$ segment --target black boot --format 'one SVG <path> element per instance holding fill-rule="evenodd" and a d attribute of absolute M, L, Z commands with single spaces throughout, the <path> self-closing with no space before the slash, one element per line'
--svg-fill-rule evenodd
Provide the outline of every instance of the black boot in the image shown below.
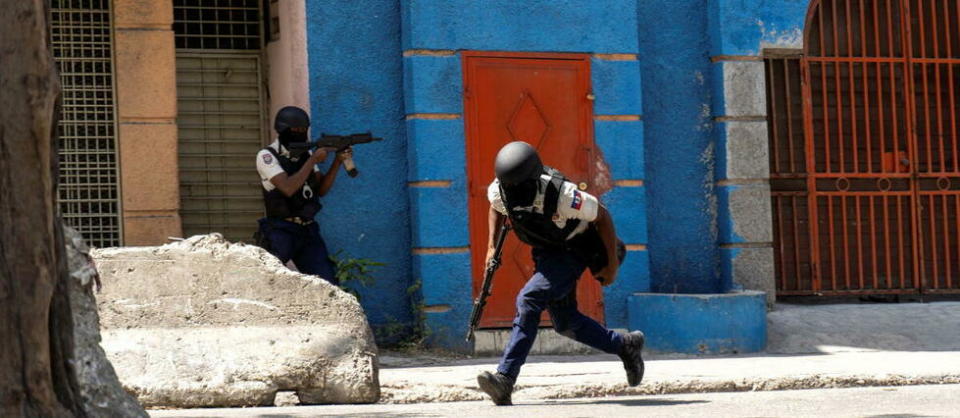
<path fill-rule="evenodd" d="M 644 372 L 644 364 L 641 353 L 643 348 L 645 339 L 644 334 L 640 331 L 634 331 L 627 334 L 623 335 L 623 341 L 621 350 L 619 354 L 626 371 L 629 386 L 638 386 L 642 380 Z"/>
<path fill-rule="evenodd" d="M 478 375 L 477 380 L 480 387 L 484 392 L 488 394 L 496 405 L 512 405 L 511 395 L 513 390 L 514 380 L 507 376 L 500 373 L 491 373 L 485 371 Z"/>

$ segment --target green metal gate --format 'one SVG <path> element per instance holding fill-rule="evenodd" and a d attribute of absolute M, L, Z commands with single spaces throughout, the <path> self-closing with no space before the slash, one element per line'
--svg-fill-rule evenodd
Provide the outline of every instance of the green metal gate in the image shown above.
<path fill-rule="evenodd" d="M 194 1 L 174 0 L 177 55 L 178 135 L 181 208 L 184 236 L 219 232 L 231 241 L 249 241 L 257 226 L 256 220 L 263 215 L 261 188 L 255 166 L 255 155 L 264 144 L 264 98 L 262 69 L 260 9 L 258 0 Z"/>
<path fill-rule="evenodd" d="M 111 18 L 111 6 L 109 0 L 52 0 L 51 5 L 50 34 L 52 51 L 59 71 L 62 91 L 62 107 L 59 125 L 59 174 L 58 197 L 59 207 L 66 224 L 78 230 L 91 245 L 98 247 L 118 246 L 122 244 L 122 225 L 120 209 L 119 166 L 117 152 Z"/>

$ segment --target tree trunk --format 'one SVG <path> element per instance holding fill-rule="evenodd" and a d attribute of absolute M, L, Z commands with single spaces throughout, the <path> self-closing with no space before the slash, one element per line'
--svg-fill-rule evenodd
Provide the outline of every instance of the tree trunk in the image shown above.
<path fill-rule="evenodd" d="M 42 0 L 5 1 L 0 17 L 0 157 L 0 342 L 0 416 L 83 416 L 76 380 L 70 361 L 73 354 L 72 320 L 66 287 L 68 278 L 64 254 L 63 237 L 55 205 L 57 145 L 55 139 L 59 85 L 49 47 L 47 27 L 47 4 Z"/>

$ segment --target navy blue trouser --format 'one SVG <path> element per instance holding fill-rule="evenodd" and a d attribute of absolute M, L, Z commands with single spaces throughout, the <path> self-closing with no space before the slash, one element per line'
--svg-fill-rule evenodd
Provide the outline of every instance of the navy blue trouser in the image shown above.
<path fill-rule="evenodd" d="M 513 323 L 512 333 L 498 368 L 499 372 L 516 379 L 535 341 L 542 312 L 547 309 L 555 330 L 560 334 L 605 352 L 613 354 L 619 353 L 622 343 L 622 335 L 608 329 L 577 310 L 576 289 L 577 281 L 586 268 L 584 261 L 573 253 L 566 251 L 534 248 L 532 253 L 535 264 L 535 272 L 518 295 L 516 302 L 517 313 Z"/>
<path fill-rule="evenodd" d="M 335 276 L 334 265 L 330 260 L 326 245 L 319 232 L 318 224 L 314 222 L 309 225 L 302 225 L 280 219 L 266 218 L 260 218 L 259 223 L 260 231 L 269 242 L 269 252 L 278 258 L 284 264 L 292 260 L 300 272 L 318 276 L 336 285 L 340 284 Z"/>

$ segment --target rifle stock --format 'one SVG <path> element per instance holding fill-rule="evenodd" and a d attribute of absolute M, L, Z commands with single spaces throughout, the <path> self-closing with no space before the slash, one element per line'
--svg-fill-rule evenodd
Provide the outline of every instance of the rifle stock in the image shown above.
<path fill-rule="evenodd" d="M 510 228 L 505 219 L 504 221 L 495 242 L 494 254 L 489 265 L 485 268 L 485 274 L 480 293 L 474 301 L 470 317 L 469 327 L 466 339 L 468 342 L 473 341 L 475 332 L 477 328 L 485 306 L 487 298 L 490 294 L 493 278 L 496 271 L 501 266 L 501 255 L 504 242 Z"/>

